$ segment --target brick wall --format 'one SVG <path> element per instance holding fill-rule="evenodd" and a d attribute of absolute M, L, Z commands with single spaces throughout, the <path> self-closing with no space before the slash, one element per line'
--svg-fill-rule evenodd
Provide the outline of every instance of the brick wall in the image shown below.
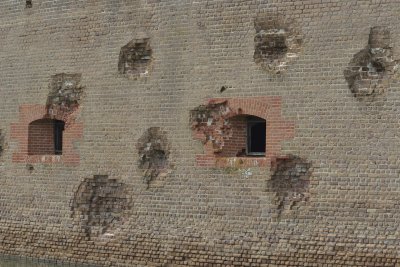
<path fill-rule="evenodd" d="M 400 140 L 400 86 L 397 72 L 400 55 L 400 4 L 394 0 L 301 0 L 253 1 L 231 0 L 207 1 L 144 1 L 100 0 L 60 1 L 32 0 L 32 8 L 26 8 L 26 1 L 2 0 L 0 4 L 0 123 L 3 150 L 0 157 L 0 253 L 106 266 L 395 266 L 400 264 L 399 162 Z M 267 120 L 267 147 L 265 157 L 256 158 L 215 155 L 215 148 L 202 132 L 195 132 L 190 122 L 190 112 L 197 107 L 225 101 L 235 117 L 241 112 Z M 29 123 L 43 118 L 63 120 L 65 124 L 63 155 L 28 155 Z M 136 40 L 148 40 L 151 51 L 145 72 L 133 77 L 117 67 L 122 47 Z M 158 140 L 143 142 L 140 154 L 136 144 L 148 130 L 155 128 L 167 138 L 168 171 L 154 171 L 147 157 L 155 155 L 156 163 L 164 154 L 147 148 Z M 368 59 L 384 63 L 385 71 L 376 77 Z M 276 36 L 286 41 L 277 54 L 268 42 Z M 362 81 L 362 66 L 372 74 L 368 88 Z M 89 197 L 93 193 L 108 200 L 110 205 Z M 104 188 L 98 188 L 94 177 L 103 177 Z M 102 212 L 102 218 L 95 218 L 97 206 Z M 156 178 L 148 183 L 145 178 L 149 173 Z M 71 104 L 71 95 L 76 93 L 80 96 Z M 107 212 L 108 207 L 118 210 L 116 215 Z M 136 64 L 131 63 L 129 72 L 134 73 Z M 375 44 L 380 35 L 385 44 Z M 53 82 L 57 77 L 64 80 L 60 84 Z M 48 102 L 54 104 L 49 114 Z"/>
<path fill-rule="evenodd" d="M 247 123 L 246 116 L 239 116 L 241 115 L 230 118 L 229 121 L 231 128 L 232 133 L 230 137 L 225 139 L 223 148 L 221 152 L 216 154 L 216 156 L 227 157 L 235 157 L 243 151 L 243 148 L 246 152 L 247 136 Z M 244 156 L 246 155 L 241 155 Z"/>
<path fill-rule="evenodd" d="M 37 120 L 29 124 L 28 129 L 28 155 L 50 155 L 55 154 L 54 145 L 54 121 L 49 119 L 44 119 L 42 120 Z"/>

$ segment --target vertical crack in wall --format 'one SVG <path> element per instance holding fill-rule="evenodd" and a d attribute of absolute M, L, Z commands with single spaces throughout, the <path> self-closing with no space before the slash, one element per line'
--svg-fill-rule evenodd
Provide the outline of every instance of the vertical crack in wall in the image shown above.
<path fill-rule="evenodd" d="M 297 58 L 301 50 L 302 44 L 302 39 L 299 32 L 295 26 L 295 23 L 280 15 L 272 13 L 264 13 L 258 15 L 254 21 L 254 25 L 256 32 L 254 39 L 255 44 L 254 61 L 267 71 L 278 74 L 286 70 L 287 66 L 293 59 Z"/>
<path fill-rule="evenodd" d="M 137 146 L 138 151 L 139 155 L 139 167 L 143 172 L 143 178 L 149 188 L 151 182 L 157 178 L 157 177 L 164 176 L 167 174 L 170 168 L 169 160 L 170 150 L 170 145 L 167 139 L 167 134 L 158 127 L 151 127 L 146 131 L 138 141 Z"/>
<path fill-rule="evenodd" d="M 278 158 L 272 166 L 272 175 L 271 180 L 268 181 L 269 187 L 276 195 L 276 201 L 278 216 L 279 219 L 284 211 L 289 211 L 300 202 L 308 201 L 309 197 L 308 188 L 309 190 L 310 179 L 312 172 L 311 167 L 311 163 L 307 162 L 306 160 L 296 156 L 291 155 L 285 158 Z"/>
<path fill-rule="evenodd" d="M 71 114 L 79 107 L 81 99 L 83 95 L 83 87 L 81 84 L 82 74 L 72 74 L 60 73 L 52 76 L 51 82 L 49 88 L 50 92 L 49 92 L 46 105 L 48 110 L 49 117 L 54 117 L 61 114 L 64 118 L 63 120 L 68 124 L 68 116 Z"/>
<path fill-rule="evenodd" d="M 72 217 L 82 226 L 83 230 L 88 237 L 93 237 L 101 235 L 113 230 L 120 224 L 121 224 L 126 216 L 126 212 L 129 208 L 130 204 L 128 198 L 127 190 L 125 184 L 119 182 L 115 179 L 109 179 L 107 175 L 96 175 L 92 178 L 88 178 L 83 181 L 78 188 L 75 194 L 72 205 Z"/>
<path fill-rule="evenodd" d="M 211 142 L 213 147 L 214 153 L 218 153 L 222 152 L 224 145 L 224 140 L 232 136 L 232 128 L 228 118 L 234 115 L 234 113 L 228 106 L 226 101 L 219 103 L 211 103 L 207 105 L 201 105 L 194 109 L 190 113 L 190 121 L 192 130 L 196 133 L 204 137 L 201 141 L 204 144 Z"/>
<path fill-rule="evenodd" d="M 367 47 L 356 54 L 354 56 L 350 62 L 348 68 L 344 71 L 344 75 L 351 91 L 356 98 L 360 100 L 374 100 L 377 96 L 382 95 L 389 86 L 390 79 L 397 70 L 398 68 L 399 61 L 393 59 L 392 47 L 390 45 L 390 30 L 385 27 L 378 26 L 371 28 Z"/>
<path fill-rule="evenodd" d="M 126 45 L 121 48 L 119 59 L 118 68 L 119 72 L 126 75 L 131 78 L 138 78 L 143 76 L 147 76 L 150 70 L 151 65 L 152 61 L 152 50 L 150 46 L 150 38 L 134 39 Z"/>

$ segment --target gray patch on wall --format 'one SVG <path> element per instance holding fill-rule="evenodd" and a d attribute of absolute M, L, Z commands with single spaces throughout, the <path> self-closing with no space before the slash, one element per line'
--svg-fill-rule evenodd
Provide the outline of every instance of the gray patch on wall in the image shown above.
<path fill-rule="evenodd" d="M 94 177 L 85 179 L 79 186 L 75 194 L 72 204 L 72 217 L 81 225 L 83 230 L 88 237 L 93 237 L 108 233 L 122 223 L 130 206 L 127 190 L 125 184 L 119 182 L 115 179 L 109 179 L 107 175 L 95 175 Z"/>
<path fill-rule="evenodd" d="M 166 137 L 166 133 L 162 131 L 159 127 L 151 127 L 146 131 L 138 141 L 137 146 L 138 151 L 139 155 L 139 167 L 143 172 L 143 178 L 146 183 L 148 187 L 152 181 L 158 177 L 163 176 L 167 174 L 170 168 L 169 159 L 170 149 L 170 145 Z"/>
<path fill-rule="evenodd" d="M 393 59 L 392 47 L 390 45 L 390 30 L 386 27 L 379 26 L 371 28 L 367 47 L 355 54 L 344 73 L 345 78 L 353 95 L 359 100 L 374 100 L 379 96 L 383 94 L 389 86 L 390 79 L 397 70 L 399 66 L 399 61 Z"/>
<path fill-rule="evenodd" d="M 147 76 L 150 71 L 152 60 L 152 50 L 150 46 L 150 38 L 142 38 L 140 39 L 135 39 L 130 42 L 126 45 L 121 48 L 119 57 L 118 68 L 120 74 L 123 74 L 130 78 L 137 78 Z"/>
<path fill-rule="evenodd" d="M 259 64 L 266 71 L 278 74 L 283 72 L 286 70 L 289 63 L 298 57 L 302 47 L 302 38 L 299 31 L 294 27 L 295 23 L 282 15 L 271 13 L 261 13 L 255 18 L 254 25 L 256 32 L 254 39 L 255 46 L 254 59 L 255 63 Z"/>
<path fill-rule="evenodd" d="M 311 167 L 311 163 L 307 162 L 306 160 L 296 156 L 291 155 L 284 158 L 278 158 L 274 164 L 272 164 L 272 175 L 271 180 L 268 181 L 268 185 L 272 192 L 276 193 L 275 201 L 277 206 L 278 218 L 280 218 L 283 212 L 287 212 L 291 210 L 300 203 L 308 201 L 309 197 L 308 188 L 309 190 L 310 179 L 312 172 Z"/>
<path fill-rule="evenodd" d="M 60 73 L 52 76 L 50 86 L 49 85 L 50 92 L 47 99 L 47 106 L 49 110 L 60 110 L 66 112 L 70 111 L 79 106 L 82 96 L 83 92 L 83 88 L 81 84 L 82 74 L 72 74 Z"/>

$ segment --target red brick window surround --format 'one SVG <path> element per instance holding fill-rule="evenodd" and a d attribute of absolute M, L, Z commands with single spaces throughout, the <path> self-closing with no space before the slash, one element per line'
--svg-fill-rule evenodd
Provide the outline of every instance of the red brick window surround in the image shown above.
<path fill-rule="evenodd" d="M 217 98 L 208 100 L 206 104 L 199 107 L 191 112 L 191 116 L 192 128 L 195 139 L 201 140 L 204 146 L 204 154 L 196 155 L 196 161 L 198 166 L 211 167 L 258 167 L 271 166 L 271 162 L 276 158 L 281 157 L 281 142 L 290 139 L 294 137 L 294 123 L 283 118 L 281 112 L 281 97 L 277 96 L 269 97 L 229 98 Z M 253 121 L 260 122 L 265 121 L 265 153 L 249 153 L 249 124 Z"/>
<path fill-rule="evenodd" d="M 18 140 L 18 151 L 13 154 L 12 161 L 18 163 L 64 163 L 68 165 L 78 165 L 80 160 L 79 154 L 74 150 L 73 143 L 82 137 L 83 129 L 83 124 L 76 121 L 76 117 L 79 112 L 79 107 L 77 107 L 71 112 L 65 112 L 52 110 L 51 113 L 45 105 L 21 105 L 19 109 L 19 121 L 11 124 L 11 139 Z M 63 140 L 61 144 L 57 144 L 57 141 Z M 53 127 L 59 127 L 58 131 Z M 61 132 L 62 126 L 64 130 Z M 56 136 L 62 134 L 62 136 Z"/>

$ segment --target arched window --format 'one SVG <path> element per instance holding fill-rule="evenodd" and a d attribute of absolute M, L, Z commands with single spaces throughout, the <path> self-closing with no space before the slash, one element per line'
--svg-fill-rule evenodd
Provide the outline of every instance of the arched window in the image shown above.
<path fill-rule="evenodd" d="M 63 134 L 65 123 L 59 120 L 45 119 L 40 119 L 30 123 L 28 129 L 28 155 L 62 155 Z"/>
<path fill-rule="evenodd" d="M 224 144 L 221 152 L 218 153 L 217 156 L 226 157 L 250 157 L 265 156 L 266 150 L 266 120 L 255 116 L 247 115 L 239 115 L 231 118 L 227 120 L 231 133 L 229 134 L 229 138 L 224 138 Z"/>

